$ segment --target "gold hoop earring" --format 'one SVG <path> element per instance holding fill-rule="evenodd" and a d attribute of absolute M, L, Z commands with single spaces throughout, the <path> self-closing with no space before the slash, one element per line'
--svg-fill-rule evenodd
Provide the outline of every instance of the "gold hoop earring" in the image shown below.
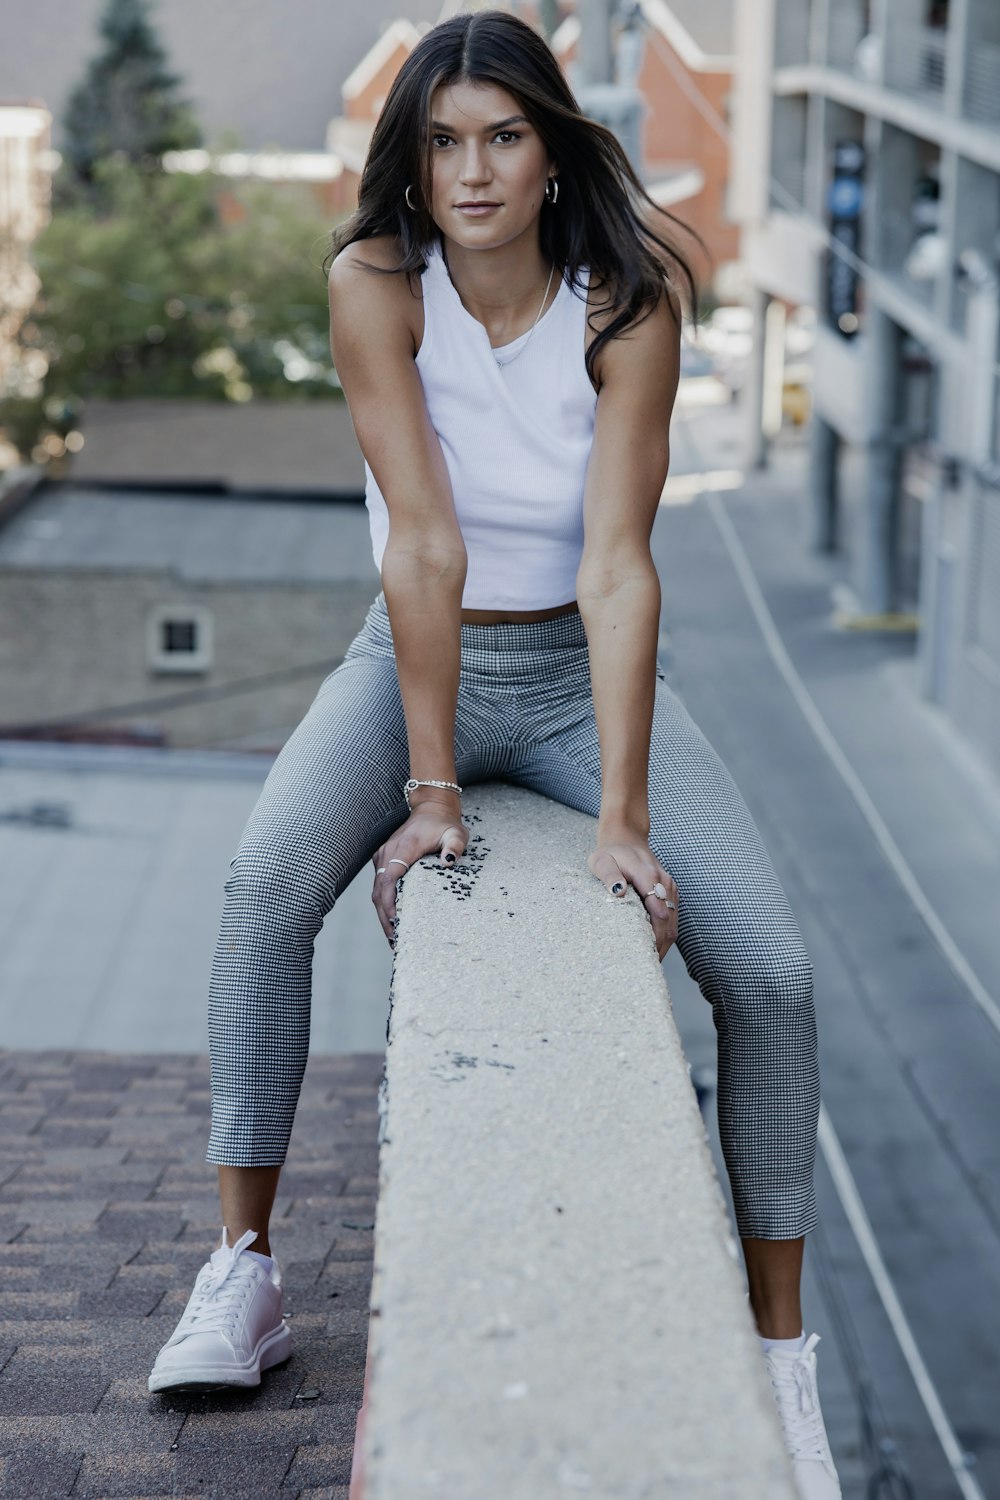
<path fill-rule="evenodd" d="M 416 211 L 417 207 L 417 204 L 411 200 L 412 183 L 406 186 L 404 194 L 404 198 L 407 205 L 412 211 Z"/>
<path fill-rule="evenodd" d="M 545 184 L 544 195 L 547 201 L 553 205 L 557 203 L 559 188 L 558 179 L 554 177 L 548 177 Z M 551 186 L 552 191 L 549 190 Z"/>

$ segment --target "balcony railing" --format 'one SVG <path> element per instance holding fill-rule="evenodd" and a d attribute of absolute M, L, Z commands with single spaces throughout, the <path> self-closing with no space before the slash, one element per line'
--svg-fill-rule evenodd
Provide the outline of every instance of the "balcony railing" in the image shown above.
<path fill-rule="evenodd" d="M 852 74 L 855 70 L 855 61 L 858 46 L 865 34 L 861 10 L 845 9 L 835 6 L 830 11 L 827 48 L 827 64 L 832 67 Z"/>
<path fill-rule="evenodd" d="M 775 67 L 781 67 L 802 65 L 809 61 L 810 7 L 797 1 L 793 6 L 786 6 L 779 10 L 775 39 Z"/>
<path fill-rule="evenodd" d="M 992 125 L 1000 124 L 1000 46 L 978 43 L 970 49 L 967 63 L 964 96 L 964 111 L 970 119 Z"/>
<path fill-rule="evenodd" d="M 890 27 L 884 52 L 884 82 L 887 87 L 924 98 L 940 99 L 945 87 L 946 69 L 947 31 L 897 23 Z"/>
<path fill-rule="evenodd" d="M 805 205 L 805 163 L 802 157 L 785 157 L 772 160 L 769 200 L 772 207 L 783 212 L 794 213 L 803 209 Z"/>
<path fill-rule="evenodd" d="M 934 302 L 937 274 L 930 274 L 933 258 L 933 247 L 929 244 L 918 246 L 917 241 L 921 236 L 909 213 L 887 210 L 881 214 L 878 261 L 879 269 L 890 278 L 913 300 L 928 307 Z M 912 270 L 925 273 L 917 275 L 910 274 Z"/>

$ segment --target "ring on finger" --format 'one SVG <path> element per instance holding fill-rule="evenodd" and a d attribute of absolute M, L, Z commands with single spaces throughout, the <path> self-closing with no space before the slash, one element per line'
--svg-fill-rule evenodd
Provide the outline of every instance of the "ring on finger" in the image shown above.
<path fill-rule="evenodd" d="M 654 895 L 661 900 L 665 900 L 667 896 L 667 892 L 663 883 L 658 881 L 651 890 L 646 893 L 644 899 L 649 896 Z"/>

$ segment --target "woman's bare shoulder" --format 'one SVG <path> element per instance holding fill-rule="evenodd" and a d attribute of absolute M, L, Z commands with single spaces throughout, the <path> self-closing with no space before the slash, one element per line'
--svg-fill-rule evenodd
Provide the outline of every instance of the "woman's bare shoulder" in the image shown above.
<path fill-rule="evenodd" d="M 400 242 L 394 235 L 381 235 L 348 244 L 335 258 L 329 271 L 328 290 L 331 313 L 342 321 L 371 323 L 376 322 L 384 328 L 386 322 L 402 319 L 418 342 L 422 329 L 422 300 L 420 296 L 419 279 L 405 274 L 385 274 L 398 271 L 402 257 Z"/>
<path fill-rule="evenodd" d="M 374 267 L 381 271 L 391 271 L 397 269 L 402 259 L 402 249 L 399 239 L 395 235 L 384 234 L 350 242 L 336 255 L 331 271 L 336 267 L 342 275 Z"/>

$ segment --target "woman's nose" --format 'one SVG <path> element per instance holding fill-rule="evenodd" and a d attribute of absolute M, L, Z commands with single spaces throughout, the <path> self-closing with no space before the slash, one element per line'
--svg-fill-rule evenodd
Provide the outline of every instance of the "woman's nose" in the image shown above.
<path fill-rule="evenodd" d="M 466 150 L 462 164 L 461 179 L 466 184 L 481 183 L 489 180 L 490 172 L 486 156 L 477 145 Z"/>

